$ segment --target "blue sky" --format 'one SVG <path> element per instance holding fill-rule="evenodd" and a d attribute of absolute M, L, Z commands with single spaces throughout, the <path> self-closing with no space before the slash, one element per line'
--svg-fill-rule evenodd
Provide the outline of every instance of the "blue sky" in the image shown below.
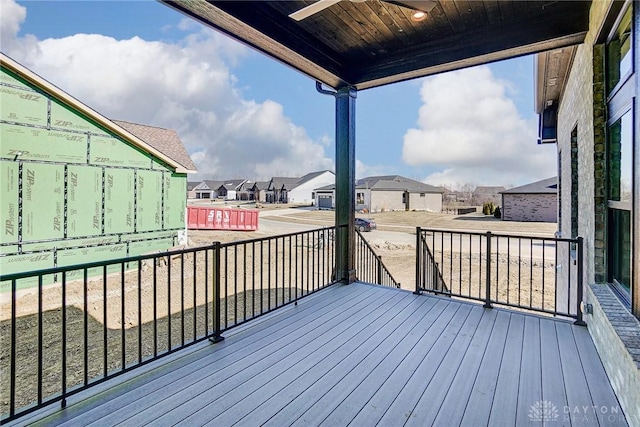
<path fill-rule="evenodd" d="M 108 117 L 176 129 L 199 168 L 199 174 L 189 179 L 220 179 L 241 177 L 258 180 L 280 175 L 294 176 L 334 166 L 334 99 L 317 93 L 313 80 L 188 19 L 168 7 L 154 1 L 26 1 L 2 0 L 2 51 L 62 89 Z M 517 185 L 554 175 L 556 157 L 553 147 L 535 145 L 537 119 L 533 110 L 533 57 L 526 57 L 475 68 L 358 92 L 356 107 L 356 152 L 359 177 L 380 174 L 398 174 L 434 184 L 462 185 L 466 183 L 492 185 Z"/>

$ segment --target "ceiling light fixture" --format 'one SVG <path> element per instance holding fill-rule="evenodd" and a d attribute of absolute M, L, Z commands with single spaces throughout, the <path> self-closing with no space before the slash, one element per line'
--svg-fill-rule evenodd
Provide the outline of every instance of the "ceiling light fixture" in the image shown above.
<path fill-rule="evenodd" d="M 411 20 L 414 22 L 420 22 L 425 20 L 427 16 L 427 13 L 423 11 L 417 10 L 413 12 L 411 16 Z"/>

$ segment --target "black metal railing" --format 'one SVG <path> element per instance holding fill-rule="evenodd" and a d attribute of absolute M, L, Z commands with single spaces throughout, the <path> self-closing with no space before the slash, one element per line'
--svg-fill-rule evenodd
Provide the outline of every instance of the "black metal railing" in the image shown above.
<path fill-rule="evenodd" d="M 208 246 L 94 263 L 0 276 L 0 284 L 7 300 L 2 302 L 0 362 L 0 384 L 2 388 L 2 424 L 52 403 L 60 401 L 64 408 L 68 397 L 130 370 L 204 340 L 221 341 L 223 332 L 319 290 L 334 282 L 335 244 L 324 236 L 334 233 L 332 227 L 315 230 L 231 243 L 214 243 Z"/>
<path fill-rule="evenodd" d="M 415 282 L 420 284 L 421 289 L 426 289 L 443 293 L 445 295 L 449 293 L 449 290 L 445 282 L 439 267 L 439 265 L 434 256 L 425 239 L 425 235 L 421 232 L 416 234 L 418 240 L 416 248 L 420 248 L 419 260 L 416 264 L 417 269 L 416 276 L 420 279 Z"/>
<path fill-rule="evenodd" d="M 465 232 L 425 229 L 418 227 L 416 231 L 416 293 L 425 291 L 448 296 L 466 298 L 483 302 L 486 308 L 495 304 L 574 318 L 578 324 L 584 324 L 580 307 L 583 289 L 583 238 L 568 239 L 486 233 Z"/>
<path fill-rule="evenodd" d="M 357 273 L 357 277 L 359 281 L 391 287 L 400 288 L 401 284 L 396 281 L 382 261 L 382 257 L 376 254 L 374 250 L 364 237 L 360 231 L 356 230 L 355 247 L 355 268 Z"/>

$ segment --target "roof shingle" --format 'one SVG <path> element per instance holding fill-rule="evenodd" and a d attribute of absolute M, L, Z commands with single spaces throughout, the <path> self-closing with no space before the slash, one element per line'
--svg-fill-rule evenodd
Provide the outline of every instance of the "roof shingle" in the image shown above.
<path fill-rule="evenodd" d="M 112 121 L 151 146 L 182 165 L 186 169 L 190 171 L 196 172 L 197 168 L 185 148 L 177 133 L 173 130 L 139 124 L 118 120 L 112 120 Z"/>

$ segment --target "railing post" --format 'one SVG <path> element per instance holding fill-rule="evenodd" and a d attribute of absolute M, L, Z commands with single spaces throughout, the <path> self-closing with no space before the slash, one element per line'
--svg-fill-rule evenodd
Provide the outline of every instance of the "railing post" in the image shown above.
<path fill-rule="evenodd" d="M 577 289 L 576 312 L 577 316 L 576 320 L 574 324 L 582 326 L 586 326 L 586 322 L 584 322 L 583 317 L 582 309 L 583 291 L 583 237 L 577 237 Z"/>
<path fill-rule="evenodd" d="M 415 284 L 415 289 L 414 294 L 420 294 L 420 275 L 422 262 L 421 257 L 422 250 L 421 249 L 421 227 L 417 226 L 416 229 L 416 261 Z"/>
<path fill-rule="evenodd" d="M 492 308 L 491 299 L 491 244 L 492 234 L 489 230 L 486 233 L 486 266 L 485 299 L 484 308 Z"/>
<path fill-rule="evenodd" d="M 377 262 L 377 283 L 381 285 L 383 284 L 382 279 L 382 257 L 377 255 L 376 254 Z"/>
<path fill-rule="evenodd" d="M 209 340 L 215 343 L 222 341 L 224 338 L 221 334 L 221 325 L 220 292 L 220 280 L 221 276 L 220 271 L 220 242 L 214 242 L 213 245 L 214 256 L 213 257 L 214 261 L 213 276 L 213 303 L 214 307 L 213 320 L 213 335 Z"/>

